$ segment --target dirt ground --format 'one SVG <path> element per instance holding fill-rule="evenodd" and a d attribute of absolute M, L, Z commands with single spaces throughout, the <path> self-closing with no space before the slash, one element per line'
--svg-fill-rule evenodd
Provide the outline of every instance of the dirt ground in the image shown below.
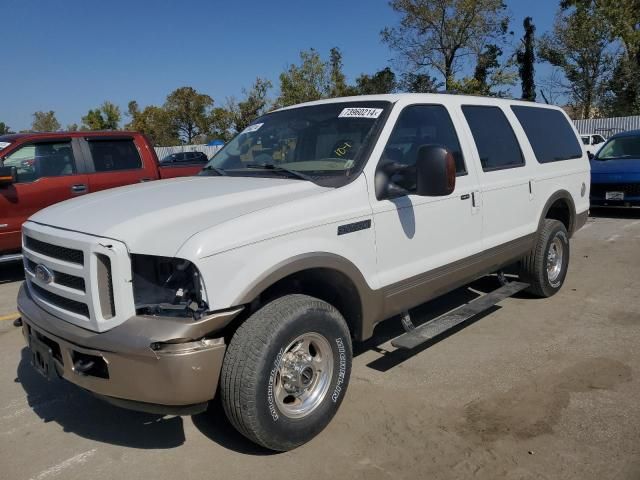
<path fill-rule="evenodd" d="M 389 340 L 401 332 L 397 320 L 381 323 L 373 340 L 357 347 L 351 383 L 339 413 L 327 429 L 311 443 L 288 453 L 274 454 L 255 447 L 231 429 L 218 406 L 195 417 L 161 417 L 122 410 L 106 404 L 63 381 L 47 382 L 32 370 L 26 357 L 20 330 L 0 319 L 0 478 L 10 480 L 146 478 L 167 479 L 225 478 L 262 479 L 392 478 L 399 479 L 640 479 L 640 211 L 598 210 L 572 241 L 570 272 L 563 290 L 552 299 L 538 300 L 522 295 L 503 301 L 500 306 L 451 335 L 406 354 L 392 349 Z M 423 321 L 451 309 L 497 286 L 495 279 L 489 277 L 416 309 L 413 316 Z M 0 267 L 0 318 L 15 312 L 15 294 L 20 278 L 19 268 Z"/>

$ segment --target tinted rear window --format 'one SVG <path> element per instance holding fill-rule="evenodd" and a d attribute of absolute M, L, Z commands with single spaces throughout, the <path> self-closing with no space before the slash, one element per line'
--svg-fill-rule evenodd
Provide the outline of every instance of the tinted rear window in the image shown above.
<path fill-rule="evenodd" d="M 105 172 L 123 170 L 137 169 L 142 168 L 142 163 L 137 149 L 134 143 L 133 139 L 94 140 L 90 138 L 89 144 L 95 167 L 96 172 Z"/>
<path fill-rule="evenodd" d="M 500 108 L 489 106 L 463 106 L 462 110 L 471 130 L 479 155 L 483 171 L 491 171 L 522 166 L 525 164 L 519 144 L 508 120 Z"/>
<path fill-rule="evenodd" d="M 531 145 L 538 162 L 543 163 L 580 158 L 582 154 L 582 150 L 578 140 L 568 121 L 562 112 L 553 109 L 523 106 L 511 106 L 512 110 L 520 122 Z"/>

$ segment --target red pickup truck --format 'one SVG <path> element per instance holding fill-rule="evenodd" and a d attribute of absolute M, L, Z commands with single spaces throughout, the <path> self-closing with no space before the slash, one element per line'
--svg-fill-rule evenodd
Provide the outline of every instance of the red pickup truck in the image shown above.
<path fill-rule="evenodd" d="M 173 177 L 194 175 L 203 168 L 204 163 L 200 161 L 192 163 L 171 163 L 160 166 L 154 149 L 148 139 L 141 133 L 120 131 L 116 132 L 77 132 L 16 134 L 0 136 L 0 263 L 20 258 L 22 223 L 35 212 L 50 205 L 76 196 L 129 184 Z"/>

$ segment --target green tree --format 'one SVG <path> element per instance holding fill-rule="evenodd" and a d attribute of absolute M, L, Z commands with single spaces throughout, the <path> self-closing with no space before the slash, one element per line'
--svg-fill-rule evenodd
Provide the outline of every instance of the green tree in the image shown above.
<path fill-rule="evenodd" d="M 239 133 L 243 130 L 256 118 L 264 113 L 268 109 L 269 105 L 268 92 L 272 87 L 272 83 L 268 80 L 257 77 L 249 91 L 243 90 L 245 98 L 231 108 L 233 127 L 235 131 Z"/>
<path fill-rule="evenodd" d="M 192 87 L 182 87 L 175 90 L 169 94 L 164 105 L 164 109 L 168 116 L 172 126 L 178 133 L 179 137 L 186 143 L 191 143 L 197 136 L 208 134 L 210 129 L 210 111 L 214 103 L 212 98 L 208 95 L 199 93 Z"/>
<path fill-rule="evenodd" d="M 516 53 L 517 62 L 519 66 L 519 73 L 522 89 L 522 100 L 536 101 L 535 70 L 535 27 L 531 17 L 526 17 L 523 22 L 524 34 L 520 47 Z"/>
<path fill-rule="evenodd" d="M 330 90 L 329 95 L 332 97 L 339 97 L 348 95 L 352 93 L 346 82 L 346 78 L 343 72 L 343 67 L 342 54 L 339 48 L 335 47 L 330 50 L 329 66 L 330 84 Z"/>
<path fill-rule="evenodd" d="M 139 109 L 137 102 L 131 101 L 128 105 L 128 115 L 132 120 L 124 126 L 126 129 L 143 133 L 147 135 L 155 146 L 173 146 L 180 143 L 178 133 L 171 121 L 169 115 L 163 108 L 151 105 L 142 110 Z"/>
<path fill-rule="evenodd" d="M 556 16 L 552 32 L 546 34 L 542 37 L 538 53 L 540 58 L 549 63 L 561 71 L 565 79 L 559 86 L 569 98 L 579 118 L 591 118 L 597 105 L 603 100 L 614 63 L 614 56 L 611 49 L 611 35 L 610 28 L 602 19 L 593 5 L 582 5 L 559 11 Z"/>
<path fill-rule="evenodd" d="M 398 86 L 398 89 L 405 92 L 414 93 L 433 93 L 442 88 L 443 84 L 437 81 L 437 79 L 427 74 L 421 73 L 413 73 L 407 72 L 402 75 L 402 79 Z"/>
<path fill-rule="evenodd" d="M 11 133 L 10 127 L 3 122 L 0 122 L 0 135 L 8 134 Z"/>
<path fill-rule="evenodd" d="M 562 0 L 561 7 L 566 10 L 572 7 L 583 8 L 595 11 L 598 22 L 605 22 L 610 30 L 612 37 L 620 42 L 623 48 L 621 53 L 616 60 L 616 64 L 607 89 L 604 104 L 606 114 L 612 116 L 636 115 L 640 113 L 640 1 L 636 0 Z"/>
<path fill-rule="evenodd" d="M 475 55 L 482 50 L 485 44 L 503 39 L 508 27 L 508 18 L 505 14 L 506 8 L 502 0 L 391 0 L 390 5 L 401 17 L 399 26 L 382 30 L 382 40 L 398 53 L 398 59 L 409 72 L 416 73 L 428 72 L 434 70 L 442 75 L 445 87 L 449 91 L 464 58 Z"/>
<path fill-rule="evenodd" d="M 276 106 L 281 107 L 316 100 L 328 97 L 331 92 L 331 80 L 327 63 L 322 60 L 318 52 L 314 49 L 300 52 L 300 65 L 290 64 L 286 71 L 280 74 L 280 94 L 276 101 Z"/>
<path fill-rule="evenodd" d="M 79 126 L 75 123 L 71 123 L 73 124 L 68 124 L 65 131 L 74 132 L 79 130 Z"/>
<path fill-rule="evenodd" d="M 105 101 L 101 106 L 95 109 L 90 109 L 86 115 L 82 117 L 82 129 L 87 130 L 118 130 L 121 119 L 121 115 L 119 107 L 111 102 Z"/>
<path fill-rule="evenodd" d="M 32 123 L 31 130 L 35 132 L 53 132 L 57 131 L 61 129 L 61 125 L 56 118 L 54 111 L 42 112 L 44 111 L 38 111 L 33 114 L 34 119 Z"/>
<path fill-rule="evenodd" d="M 221 140 L 225 142 L 229 141 L 237 132 L 236 128 L 237 112 L 237 104 L 231 99 L 230 99 L 226 108 L 218 107 L 213 109 L 211 113 L 210 130 L 208 140 Z"/>
<path fill-rule="evenodd" d="M 363 74 L 356 79 L 355 93 L 359 95 L 387 94 L 395 91 L 397 87 L 396 76 L 389 66 L 371 75 Z"/>

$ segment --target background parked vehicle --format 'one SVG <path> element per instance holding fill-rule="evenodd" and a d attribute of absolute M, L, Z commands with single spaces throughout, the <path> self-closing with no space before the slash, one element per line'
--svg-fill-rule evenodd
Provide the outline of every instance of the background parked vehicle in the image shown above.
<path fill-rule="evenodd" d="M 195 152 L 180 152 L 171 154 L 164 157 L 160 162 L 161 165 L 170 164 L 188 164 L 186 163 L 195 164 L 199 164 L 202 166 L 208 162 L 208 158 L 206 154 L 202 152 L 197 151 Z"/>
<path fill-rule="evenodd" d="M 606 140 L 602 135 L 593 133 L 595 134 L 585 134 L 581 135 L 581 140 L 585 146 L 585 150 L 590 154 L 595 155 L 600 149 L 604 144 Z"/>
<path fill-rule="evenodd" d="M 610 138 L 591 160 L 591 190 L 590 197 L 591 205 L 616 206 L 640 206 L 640 129 L 617 134 Z"/>
<path fill-rule="evenodd" d="M 17 134 L 0 136 L 0 244 L 0 262 L 17 259 L 21 248 L 21 225 L 30 216 L 42 208 L 70 198 L 115 187 L 160 179 L 193 175 L 201 170 L 202 162 L 177 162 L 160 166 L 154 149 L 146 137 L 139 132 L 78 132 Z"/>

